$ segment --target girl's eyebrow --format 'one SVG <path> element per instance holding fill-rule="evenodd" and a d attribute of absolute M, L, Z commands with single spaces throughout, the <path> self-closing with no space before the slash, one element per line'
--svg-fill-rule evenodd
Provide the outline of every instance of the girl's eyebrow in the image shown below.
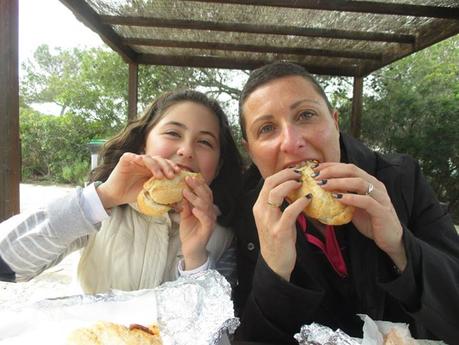
<path fill-rule="evenodd" d="M 167 122 L 163 125 L 172 125 L 180 127 L 184 129 L 188 129 L 188 128 L 185 124 L 175 121 L 171 121 Z M 218 140 L 215 134 L 209 131 L 202 130 L 198 131 L 202 134 L 204 134 L 208 135 L 212 137 L 217 141 L 219 141 Z"/>

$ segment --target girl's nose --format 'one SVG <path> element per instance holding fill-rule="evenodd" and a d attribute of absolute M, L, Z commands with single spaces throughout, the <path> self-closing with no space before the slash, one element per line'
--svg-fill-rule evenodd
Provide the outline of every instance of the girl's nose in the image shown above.
<path fill-rule="evenodd" d="M 182 142 L 177 151 L 177 154 L 180 156 L 190 159 L 193 157 L 193 152 L 192 145 L 188 143 L 184 142 Z"/>
<path fill-rule="evenodd" d="M 282 130 L 281 143 L 280 150 L 286 153 L 295 153 L 299 149 L 305 146 L 305 142 L 302 134 L 299 128 L 291 124 L 287 124 Z"/>

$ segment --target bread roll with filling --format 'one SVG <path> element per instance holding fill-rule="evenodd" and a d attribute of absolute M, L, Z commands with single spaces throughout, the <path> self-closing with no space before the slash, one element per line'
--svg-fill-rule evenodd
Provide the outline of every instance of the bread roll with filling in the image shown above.
<path fill-rule="evenodd" d="M 133 327 L 125 327 L 125 326 L 109 322 L 100 321 L 91 327 L 77 329 L 70 334 L 67 339 L 67 345 L 149 345 L 163 345 L 159 333 L 159 328 L 154 325 L 147 327 L 136 325 Z"/>
<path fill-rule="evenodd" d="M 141 192 L 138 195 L 137 200 L 137 204 L 139 211 L 146 215 L 153 216 L 160 216 L 166 213 L 171 209 L 173 205 L 183 200 L 183 190 L 186 186 L 185 179 L 186 176 L 202 176 L 198 173 L 195 173 L 183 170 L 182 170 L 172 179 L 165 178 L 159 179 L 153 177 L 146 181 Z"/>
<path fill-rule="evenodd" d="M 294 201 L 312 192 L 312 199 L 303 212 L 309 217 L 319 220 L 321 223 L 329 225 L 340 225 L 345 224 L 351 221 L 355 207 L 345 205 L 336 200 L 331 193 L 325 190 L 317 184 L 317 181 L 311 176 L 314 172 L 311 167 L 316 163 L 312 161 L 307 161 L 303 166 L 298 168 L 301 172 L 301 176 L 302 186 L 298 189 L 288 195 L 289 200 Z"/>

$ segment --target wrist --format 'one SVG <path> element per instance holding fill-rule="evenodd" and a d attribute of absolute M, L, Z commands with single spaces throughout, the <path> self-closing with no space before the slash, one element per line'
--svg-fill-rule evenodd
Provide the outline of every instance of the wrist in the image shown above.
<path fill-rule="evenodd" d="M 107 186 L 105 182 L 97 181 L 95 183 L 95 189 L 98 195 L 103 206 L 106 210 L 111 208 L 115 206 L 117 206 L 117 204 L 107 191 Z"/>
<path fill-rule="evenodd" d="M 202 251 L 202 252 L 191 254 L 184 255 L 184 260 L 183 258 L 184 264 L 184 270 L 188 271 L 191 270 L 195 269 L 202 266 L 203 264 L 207 262 L 208 258 L 208 256 L 207 251 Z"/>

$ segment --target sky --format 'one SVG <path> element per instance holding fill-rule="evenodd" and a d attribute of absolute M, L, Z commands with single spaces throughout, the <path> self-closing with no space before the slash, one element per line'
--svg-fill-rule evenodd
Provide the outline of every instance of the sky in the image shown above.
<path fill-rule="evenodd" d="M 71 11 L 58 0 L 19 0 L 19 62 L 20 64 L 33 56 L 33 53 L 38 46 L 45 43 L 53 48 L 57 47 L 68 48 L 77 47 L 86 48 L 103 46 L 104 44 L 100 37 L 82 23 L 78 21 Z"/>

